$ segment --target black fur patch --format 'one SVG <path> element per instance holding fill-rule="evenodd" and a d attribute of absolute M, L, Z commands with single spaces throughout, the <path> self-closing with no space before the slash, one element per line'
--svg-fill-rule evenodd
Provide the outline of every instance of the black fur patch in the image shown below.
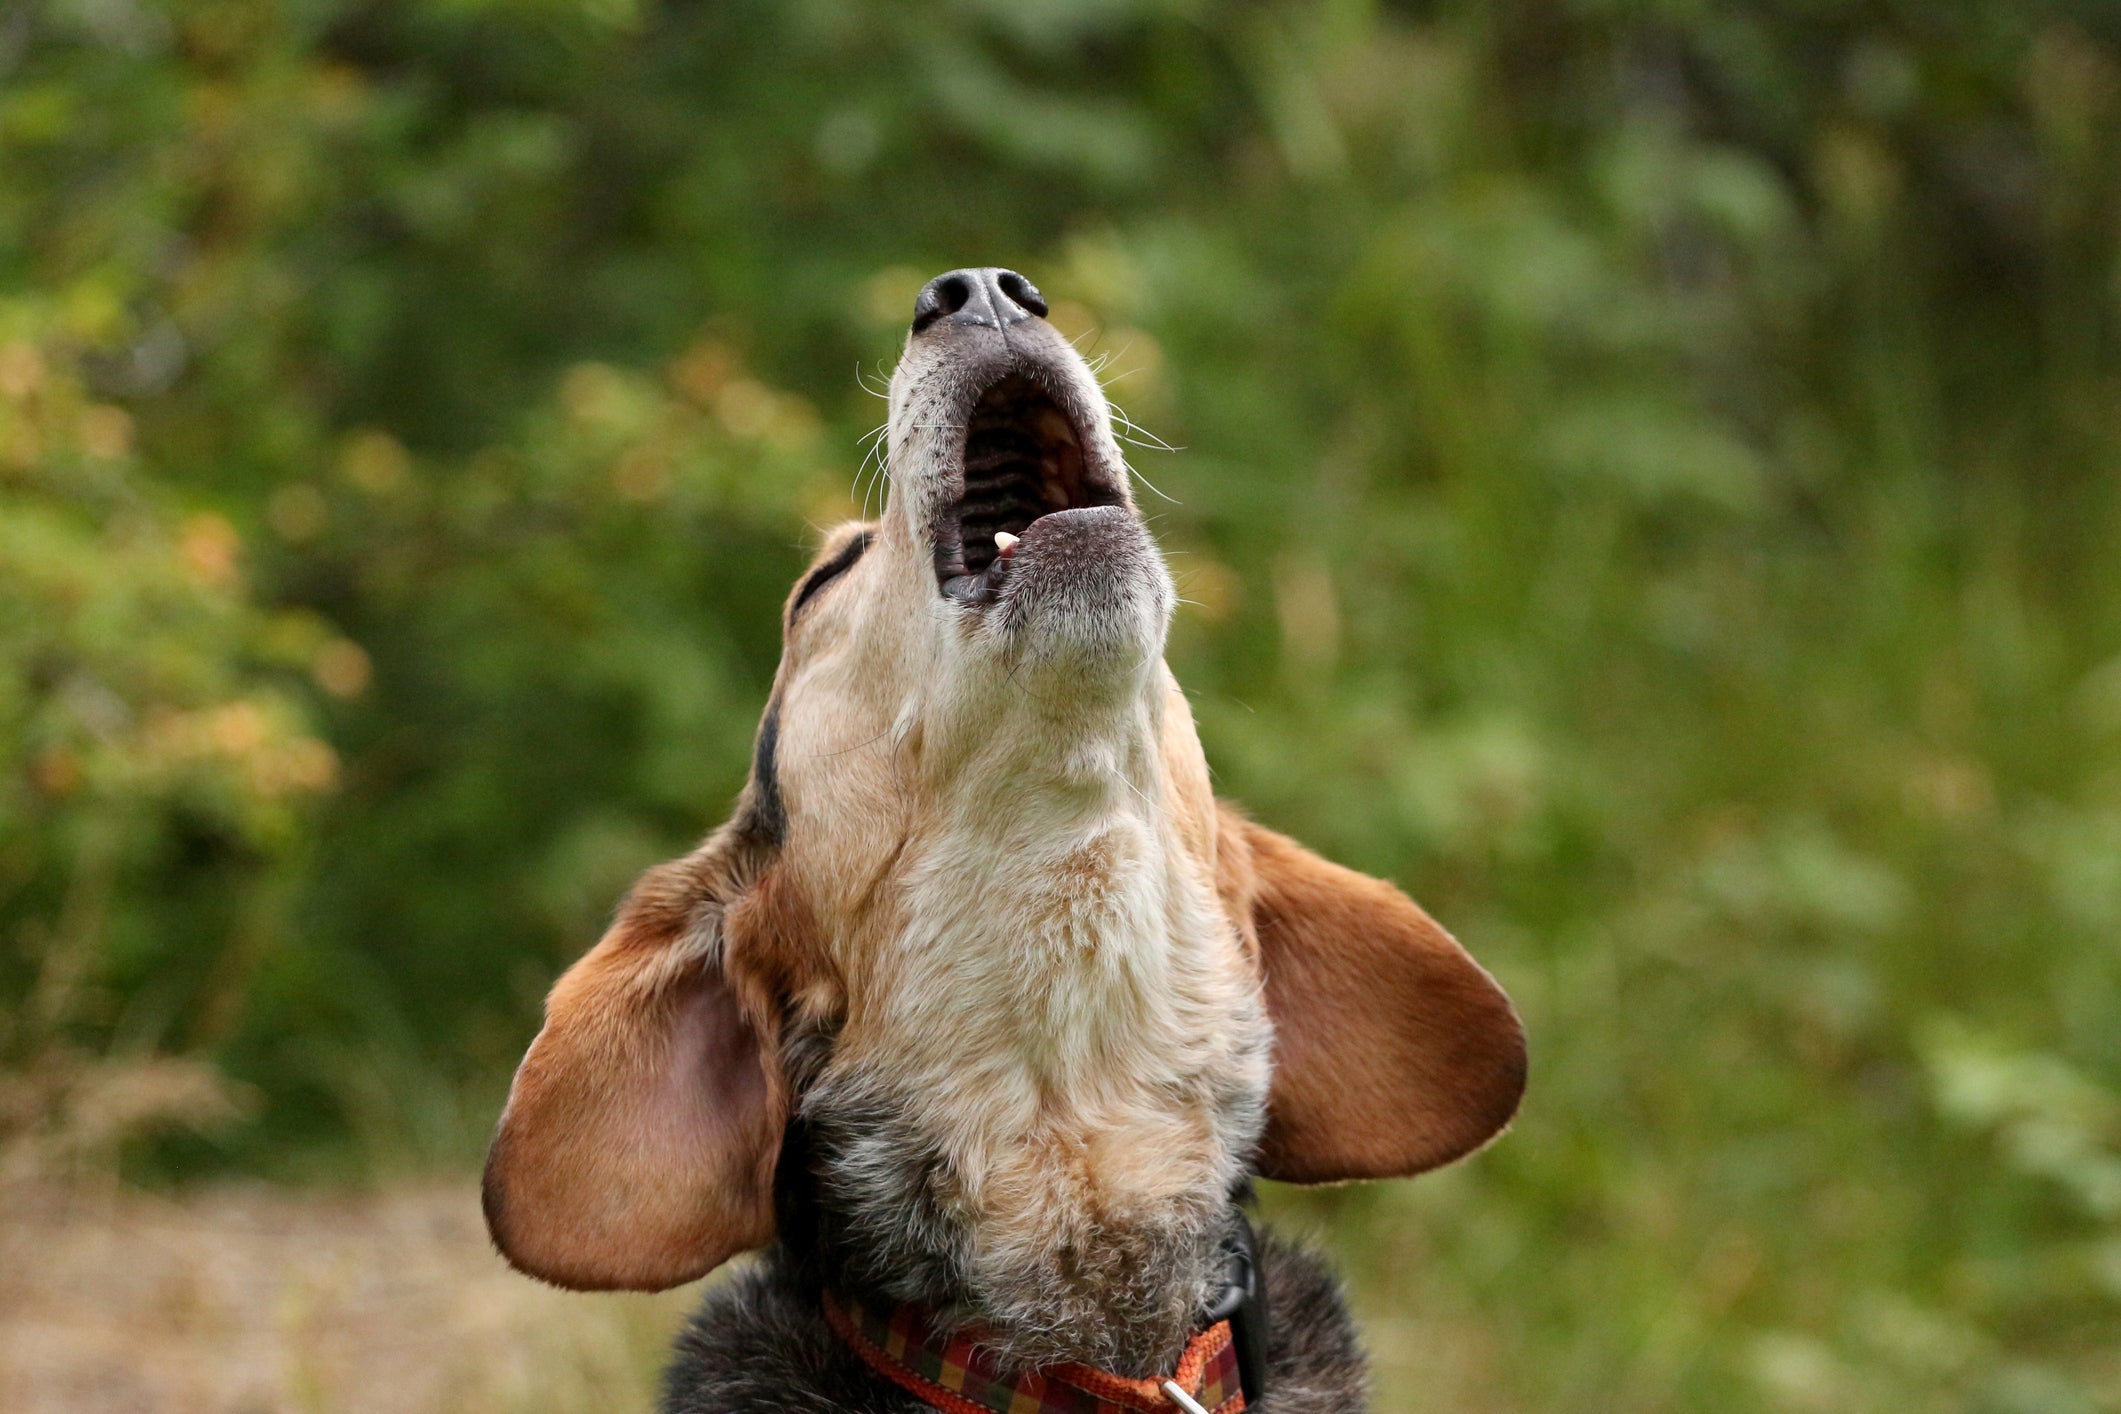
<path fill-rule="evenodd" d="M 940 1307 L 970 1300 L 963 1269 L 966 1226 L 954 1215 L 957 1175 L 938 1146 L 903 1118 L 904 1107 L 867 1097 L 842 1095 L 825 1104 L 814 1091 L 804 1106 L 807 1177 L 815 1204 L 806 1237 L 821 1263 L 852 1296 L 885 1303 L 917 1299 Z"/>
<path fill-rule="evenodd" d="M 745 831 L 761 842 L 776 847 L 785 842 L 787 820 L 777 778 L 777 754 L 780 704 L 777 696 L 769 702 L 756 736 L 751 786 L 745 818 Z M 852 538 L 834 557 L 811 572 L 799 586 L 787 615 L 791 626 L 808 602 L 826 586 L 857 563 L 872 542 L 872 533 L 865 531 Z"/>
<path fill-rule="evenodd" d="M 865 531 L 856 536 L 828 561 L 810 573 L 802 583 L 797 591 L 788 613 L 788 621 L 791 625 L 808 602 L 829 583 L 857 563 L 871 543 L 872 533 Z"/>
<path fill-rule="evenodd" d="M 785 841 L 787 822 L 777 778 L 777 751 L 780 705 L 777 697 L 770 701 L 761 722 L 756 739 L 747 820 L 748 832 L 765 843 L 777 846 Z"/>
<path fill-rule="evenodd" d="M 928 1406 L 870 1373 L 822 1319 L 817 1284 L 785 1248 L 777 1247 L 711 1290 L 678 1340 L 663 1392 L 662 1414 L 926 1414 Z M 1324 1263 L 1311 1253 L 1264 1233 L 1259 1253 L 1275 1322 L 1268 1348 L 1268 1395 L 1250 1414 L 1359 1414 L 1368 1407 L 1366 1363 L 1337 1283 Z"/>

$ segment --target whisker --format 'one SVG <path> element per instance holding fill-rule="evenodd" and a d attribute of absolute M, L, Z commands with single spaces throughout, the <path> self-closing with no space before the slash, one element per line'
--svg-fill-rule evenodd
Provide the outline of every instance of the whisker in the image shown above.
<path fill-rule="evenodd" d="M 869 515 L 870 498 L 874 488 L 874 478 L 869 472 L 870 457 L 865 455 L 856 473 L 854 488 L 860 495 L 862 515 L 866 519 Z"/>
<path fill-rule="evenodd" d="M 1153 807 L 1154 803 L 1148 796 L 1124 776 L 1117 768 L 1108 763 L 1106 769 L 1125 786 L 1136 794 L 1145 804 Z"/>
<path fill-rule="evenodd" d="M 1149 440 L 1139 436 L 1130 435 L 1124 431 L 1115 431 L 1115 439 L 1119 441 L 1138 448 L 1160 452 L 1176 452 L 1184 449 L 1165 443 L 1160 439 Z"/>
<path fill-rule="evenodd" d="M 810 753 L 806 759 L 815 759 L 833 757 L 869 746 L 891 734 L 892 728 L 888 727 L 868 739 L 837 750 Z"/>
<path fill-rule="evenodd" d="M 1127 433 L 1121 438 L 1133 444 L 1167 452 L 1176 452 L 1184 449 L 1173 445 L 1134 421 L 1121 407 L 1113 403 L 1112 412 Z"/>
<path fill-rule="evenodd" d="M 867 518 L 869 514 L 870 497 L 876 490 L 885 471 L 885 437 L 891 428 L 888 420 L 857 440 L 859 444 L 868 444 L 855 475 L 854 488 L 860 494 L 863 517 Z M 871 466 L 872 460 L 876 463 L 873 472 Z"/>
<path fill-rule="evenodd" d="M 1137 479 L 1153 493 L 1173 505 L 1183 504 L 1174 497 L 1164 492 L 1144 475 L 1129 461 L 1123 458 L 1122 465 L 1129 474 Z"/>

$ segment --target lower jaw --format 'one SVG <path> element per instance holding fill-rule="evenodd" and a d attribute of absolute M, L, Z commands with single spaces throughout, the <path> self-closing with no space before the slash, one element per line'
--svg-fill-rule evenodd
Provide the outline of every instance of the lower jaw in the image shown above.
<path fill-rule="evenodd" d="M 945 598 L 959 603 L 986 606 L 997 602 L 1011 565 L 1010 557 L 999 556 L 985 570 L 977 574 L 967 573 L 956 575 L 941 581 L 940 588 Z"/>

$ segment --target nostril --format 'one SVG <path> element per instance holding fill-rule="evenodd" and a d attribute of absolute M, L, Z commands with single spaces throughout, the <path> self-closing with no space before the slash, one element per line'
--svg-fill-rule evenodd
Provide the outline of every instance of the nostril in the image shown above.
<path fill-rule="evenodd" d="M 963 268 L 936 276 L 923 287 L 916 300 L 911 330 L 915 336 L 936 325 L 979 327 L 1001 330 L 1047 314 L 1047 303 L 1034 285 L 1019 273 L 997 267 Z"/>
<path fill-rule="evenodd" d="M 1002 292 L 1020 307 L 1039 317 L 1048 315 L 1048 307 L 1041 294 L 1034 285 L 1018 273 L 1005 270 L 998 274 L 997 283 Z"/>
<path fill-rule="evenodd" d="M 917 298 L 912 326 L 913 332 L 919 333 L 937 320 L 951 316 L 964 308 L 971 296 L 971 284 L 960 274 L 954 272 L 932 279 L 922 290 Z"/>

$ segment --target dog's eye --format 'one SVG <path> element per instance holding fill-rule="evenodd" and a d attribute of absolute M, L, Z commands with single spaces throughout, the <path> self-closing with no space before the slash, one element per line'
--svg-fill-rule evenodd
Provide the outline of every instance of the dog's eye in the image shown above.
<path fill-rule="evenodd" d="M 872 536 L 866 530 L 854 538 L 828 561 L 815 569 L 802 581 L 789 611 L 788 620 L 791 625 L 811 599 L 834 580 L 852 567 L 868 549 Z"/>

